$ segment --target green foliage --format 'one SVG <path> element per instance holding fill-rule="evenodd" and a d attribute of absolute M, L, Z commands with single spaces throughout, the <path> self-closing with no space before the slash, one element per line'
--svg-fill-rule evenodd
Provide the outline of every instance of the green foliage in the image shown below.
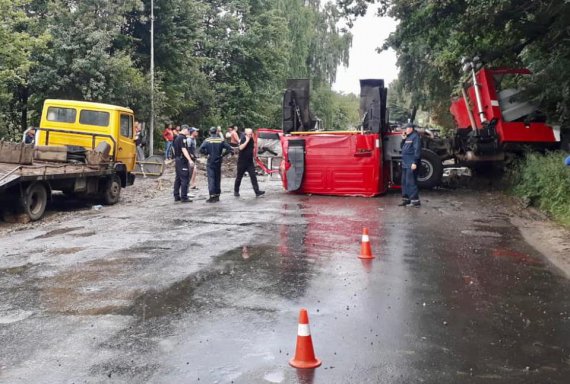
<path fill-rule="evenodd" d="M 155 45 L 155 111 L 159 128 L 165 122 L 186 123 L 197 126 L 237 124 L 241 126 L 280 126 L 282 94 L 286 78 L 310 77 L 318 96 L 314 106 L 337 125 L 345 125 L 352 119 L 343 107 L 342 98 L 329 92 L 339 64 L 347 64 L 351 35 L 336 26 L 342 16 L 334 5 L 314 0 L 154 0 Z M 128 0 L 117 2 L 109 0 L 74 1 L 70 0 L 0 0 L 1 21 L 0 34 L 0 136 L 9 129 L 13 138 L 29 123 L 36 124 L 43 100 L 47 98 L 62 98 L 98 101 L 128 106 L 134 109 L 138 119 L 149 121 L 150 114 L 150 0 Z"/>
<path fill-rule="evenodd" d="M 512 172 L 513 190 L 516 195 L 526 199 L 536 206 L 552 215 L 557 220 L 567 225 L 570 225 L 570 169 L 564 165 L 564 160 L 565 154 L 558 152 L 545 155 L 533 153 L 529 153 L 526 158 L 520 161 Z"/>
<path fill-rule="evenodd" d="M 462 56 L 472 57 L 477 54 L 488 66 L 529 67 L 535 74 L 526 84 L 530 94 L 549 116 L 551 121 L 561 123 L 563 127 L 570 128 L 570 33 L 568 26 L 570 18 L 570 2 L 566 0 L 483 0 L 476 1 L 452 0 L 337 0 L 338 5 L 350 18 L 362 15 L 371 3 L 380 4 L 380 14 L 391 16 L 399 21 L 398 27 L 382 48 L 396 50 L 400 72 L 399 78 L 404 91 L 411 94 L 412 102 L 430 111 L 433 117 L 442 124 L 449 124 L 448 104 L 450 95 L 462 77 L 460 61 Z"/>
<path fill-rule="evenodd" d="M 324 87 L 313 92 L 311 96 L 311 109 L 314 114 L 322 120 L 322 124 L 325 130 L 346 130 L 357 127 L 360 123 L 359 108 L 359 97 L 353 94 L 340 94 Z"/>
<path fill-rule="evenodd" d="M 0 137 L 17 138 L 20 131 L 19 126 L 24 125 L 27 115 L 27 111 L 24 107 L 27 101 L 30 76 L 36 65 L 34 57 L 44 49 L 49 40 L 49 35 L 39 27 L 39 18 L 31 18 L 27 15 L 34 11 L 37 1 L 27 0 L 0 0 Z"/>

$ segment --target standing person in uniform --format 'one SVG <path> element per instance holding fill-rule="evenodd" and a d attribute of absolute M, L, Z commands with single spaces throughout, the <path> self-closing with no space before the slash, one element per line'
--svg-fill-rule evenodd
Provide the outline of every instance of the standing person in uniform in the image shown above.
<path fill-rule="evenodd" d="M 223 157 L 234 151 L 232 148 L 224 139 L 219 136 L 216 126 L 209 129 L 210 137 L 203 141 L 199 151 L 203 154 L 208 156 L 207 167 L 208 185 L 210 198 L 206 202 L 211 203 L 218 202 L 221 191 L 221 169 Z"/>
<path fill-rule="evenodd" d="M 246 128 L 240 142 L 239 149 L 239 153 L 237 165 L 237 174 L 234 186 L 234 196 L 239 197 L 241 193 L 239 193 L 241 182 L 245 172 L 248 172 L 256 197 L 262 196 L 266 192 L 260 190 L 256 176 L 254 161 L 254 147 L 253 132 L 251 128 Z"/>
<path fill-rule="evenodd" d="M 409 206 L 420 207 L 419 190 L 417 184 L 417 175 L 421 159 L 421 139 L 413 124 L 410 123 L 405 126 L 405 130 L 402 134 L 401 152 L 402 158 L 402 176 L 401 180 L 402 186 L 402 195 L 403 201 L 398 205 L 403 206 Z"/>
<path fill-rule="evenodd" d="M 179 134 L 173 144 L 175 160 L 175 171 L 176 173 L 173 193 L 175 202 L 179 201 L 184 203 L 193 201 L 188 198 L 188 187 L 194 163 L 190 156 L 187 146 L 186 140 L 189 133 L 188 125 L 183 125 Z"/>
<path fill-rule="evenodd" d="M 172 146 L 174 138 L 174 136 L 172 124 L 167 124 L 162 134 L 162 136 L 165 141 L 165 158 L 166 160 L 170 160 L 172 156 Z"/>

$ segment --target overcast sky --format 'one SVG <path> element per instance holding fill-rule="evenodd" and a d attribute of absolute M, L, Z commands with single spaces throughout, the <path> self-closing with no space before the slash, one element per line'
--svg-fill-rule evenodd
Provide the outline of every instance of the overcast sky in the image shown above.
<path fill-rule="evenodd" d="M 380 54 L 376 53 L 375 49 L 381 46 L 390 33 L 395 30 L 397 24 L 395 20 L 385 17 L 381 18 L 376 16 L 376 8 L 370 7 L 365 17 L 357 19 L 351 31 L 353 35 L 353 42 L 350 51 L 350 62 L 348 68 L 340 67 L 337 73 L 336 81 L 333 85 L 333 90 L 348 93 L 360 94 L 359 79 L 384 79 L 387 86 L 392 80 L 397 78 L 398 70 L 396 66 L 396 57 L 393 51 L 385 51 Z"/>

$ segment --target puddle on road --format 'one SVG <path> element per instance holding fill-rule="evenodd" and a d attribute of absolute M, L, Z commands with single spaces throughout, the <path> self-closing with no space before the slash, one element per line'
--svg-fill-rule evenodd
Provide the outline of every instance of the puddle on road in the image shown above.
<path fill-rule="evenodd" d="M 496 248 L 492 250 L 491 255 L 496 258 L 501 258 L 509 260 L 514 262 L 531 265 L 543 265 L 544 263 L 540 260 L 525 253 L 523 253 L 507 248 Z"/>
<path fill-rule="evenodd" d="M 41 281 L 40 300 L 47 311 L 60 313 L 88 315 L 111 314 L 130 304 L 135 294 L 133 287 L 123 287 L 122 282 L 127 280 L 132 274 L 149 262 L 147 258 L 123 258 L 121 259 L 100 259 L 78 265 L 79 268 L 72 268 L 62 273 Z"/>
<path fill-rule="evenodd" d="M 284 381 L 285 377 L 284 372 L 280 370 L 279 371 L 275 371 L 267 373 L 264 375 L 263 379 L 271 383 L 281 383 Z"/>
<path fill-rule="evenodd" d="M 490 231 L 476 230 L 462 230 L 461 232 L 462 234 L 470 236 L 485 237 L 502 238 L 504 236 L 503 235 L 497 232 Z"/>
<path fill-rule="evenodd" d="M 240 246 L 215 258 L 213 264 L 160 291 L 151 290 L 138 297 L 130 307 L 120 311 L 120 314 L 135 316 L 142 320 L 170 315 L 192 310 L 196 311 L 221 307 L 232 307 L 239 306 L 251 311 L 262 312 L 273 311 L 272 296 L 282 296 L 291 299 L 304 296 L 311 280 L 315 275 L 316 262 L 312 259 L 303 242 L 292 239 L 290 243 L 286 241 L 277 246 L 269 245 Z M 302 233 L 302 228 L 296 228 L 294 233 Z"/>
<path fill-rule="evenodd" d="M 56 236 L 79 230 L 79 229 L 83 229 L 85 227 L 74 227 L 70 228 L 63 228 L 50 231 L 42 235 L 35 237 L 34 240 L 37 239 L 43 239 L 52 237 Z"/>
<path fill-rule="evenodd" d="M 71 234 L 71 236 L 79 238 L 88 237 L 93 236 L 97 234 L 97 232 L 93 231 L 86 231 L 88 232 L 77 233 Z"/>
<path fill-rule="evenodd" d="M 33 315 L 33 311 L 17 310 L 12 310 L 4 311 L 0 310 L 0 324 L 5 324 L 3 325 L 15 323 L 26 319 Z"/>
<path fill-rule="evenodd" d="M 69 248 L 57 248 L 49 251 L 50 254 L 55 255 L 66 255 L 75 254 L 85 249 L 84 247 L 71 247 Z"/>
<path fill-rule="evenodd" d="M 34 264 L 29 263 L 21 265 L 5 268 L 0 268 L 0 273 L 3 273 L 13 275 L 21 275 L 28 271 L 33 265 Z"/>

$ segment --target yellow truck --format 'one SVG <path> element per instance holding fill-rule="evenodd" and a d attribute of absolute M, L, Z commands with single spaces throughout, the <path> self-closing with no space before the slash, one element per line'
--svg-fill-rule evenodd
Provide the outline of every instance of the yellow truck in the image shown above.
<path fill-rule="evenodd" d="M 136 146 L 134 140 L 134 112 L 127 108 L 107 104 L 77 101 L 48 99 L 44 103 L 40 124 L 35 137 L 35 144 L 17 144 L 0 142 L 0 210 L 5 212 L 16 210 L 25 214 L 32 220 L 39 220 L 43 215 L 52 191 L 61 191 L 65 194 L 83 197 L 99 198 L 104 204 L 114 204 L 119 201 L 121 188 L 132 185 L 135 178 L 133 171 L 136 160 Z"/>

